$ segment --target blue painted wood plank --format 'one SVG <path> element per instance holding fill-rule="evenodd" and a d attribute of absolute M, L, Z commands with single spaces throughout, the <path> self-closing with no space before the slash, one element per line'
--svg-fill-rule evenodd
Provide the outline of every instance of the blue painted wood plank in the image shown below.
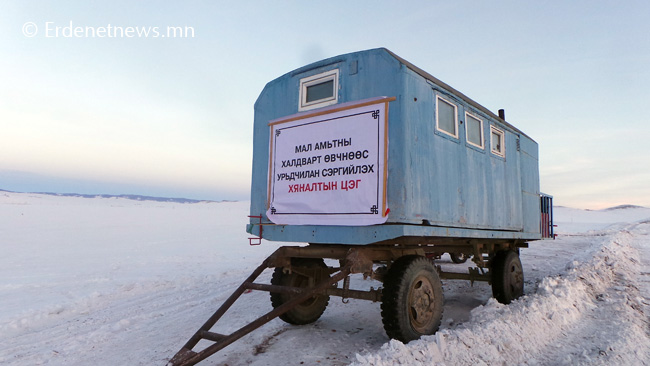
<path fill-rule="evenodd" d="M 312 225 L 300 226 L 265 226 L 264 235 L 266 239 L 279 241 L 354 244 L 365 244 L 407 236 L 441 236 L 475 238 L 510 238 L 533 240 L 540 239 L 539 176 L 537 143 L 514 126 L 504 121 L 461 93 L 385 49 L 374 49 L 334 57 L 299 68 L 268 83 L 255 103 L 251 197 L 251 215 L 262 215 L 266 212 L 269 150 L 269 121 L 298 113 L 300 79 L 335 69 L 339 70 L 338 104 L 381 96 L 397 97 L 389 106 L 389 137 L 387 203 L 390 210 L 387 225 L 338 227 Z M 436 129 L 436 95 L 457 105 L 458 137 L 449 136 Z M 465 128 L 465 111 L 483 121 L 484 148 L 478 148 L 468 143 Z M 491 152 L 490 125 L 504 132 L 505 157 L 498 156 Z M 249 224 L 248 231 L 257 232 L 257 226 Z M 263 223 L 271 223 L 264 216 Z"/>

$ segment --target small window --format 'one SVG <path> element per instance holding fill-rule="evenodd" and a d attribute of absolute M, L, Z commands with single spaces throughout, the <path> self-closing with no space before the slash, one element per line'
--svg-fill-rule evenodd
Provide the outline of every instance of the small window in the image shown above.
<path fill-rule="evenodd" d="M 501 130 L 493 126 L 490 126 L 491 130 L 491 152 L 501 157 L 505 157 L 504 132 Z"/>
<path fill-rule="evenodd" d="M 329 105 L 336 104 L 338 100 L 338 80 L 339 70 L 335 69 L 330 71 L 304 78 L 300 80 L 300 99 L 299 110 L 302 111 L 321 107 Z"/>
<path fill-rule="evenodd" d="M 468 113 L 465 113 L 466 128 L 467 142 L 473 145 L 482 149 L 484 148 L 483 125 L 483 121 L 480 119 Z"/>
<path fill-rule="evenodd" d="M 457 107 L 452 103 L 444 99 L 437 95 L 436 104 L 436 126 L 437 130 L 454 137 L 458 139 L 458 128 Z"/>

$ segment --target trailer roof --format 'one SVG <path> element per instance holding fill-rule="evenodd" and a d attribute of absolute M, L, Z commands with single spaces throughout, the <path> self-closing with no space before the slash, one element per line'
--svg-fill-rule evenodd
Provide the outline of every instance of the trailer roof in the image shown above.
<path fill-rule="evenodd" d="M 475 108 L 495 119 L 502 121 L 502 123 L 508 127 L 529 138 L 531 137 L 504 120 L 486 108 L 449 85 L 438 79 L 429 73 L 423 70 L 386 48 L 379 48 L 387 52 L 405 66 L 424 78 L 446 89 L 462 99 Z"/>
<path fill-rule="evenodd" d="M 381 51 L 385 52 L 405 66 L 420 76 L 452 93 L 473 107 L 491 117 L 499 121 L 508 128 L 534 141 L 531 137 L 526 134 L 516 127 L 502 119 L 491 111 L 459 91 L 403 58 L 386 48 L 382 47 L 380 48 L 370 49 L 331 57 L 303 66 L 288 73 L 268 83 L 269 84 L 288 75 L 296 75 L 311 69 L 321 66 L 343 61 L 346 56 L 360 53 Z"/>

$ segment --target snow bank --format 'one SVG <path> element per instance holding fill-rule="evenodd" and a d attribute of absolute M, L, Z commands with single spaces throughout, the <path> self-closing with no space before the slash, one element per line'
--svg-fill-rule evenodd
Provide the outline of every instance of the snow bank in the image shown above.
<path fill-rule="evenodd" d="M 484 365 L 507 364 L 592 364 L 597 363 L 634 365 L 649 362 L 650 339 L 647 333 L 647 322 L 641 310 L 642 306 L 635 275 L 639 272 L 638 252 L 630 246 L 630 233 L 621 232 L 603 243 L 587 262 L 572 262 L 563 275 L 543 278 L 536 293 L 522 298 L 507 306 L 500 304 L 491 298 L 488 303 L 473 310 L 471 321 L 461 328 L 440 330 L 437 334 L 406 344 L 393 340 L 383 346 L 379 353 L 358 355 L 355 365 Z"/>

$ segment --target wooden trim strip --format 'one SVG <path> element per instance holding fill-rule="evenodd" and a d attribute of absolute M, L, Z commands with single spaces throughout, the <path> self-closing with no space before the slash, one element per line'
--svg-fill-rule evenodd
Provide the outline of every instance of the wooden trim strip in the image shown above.
<path fill-rule="evenodd" d="M 385 106 L 384 131 L 384 163 L 383 170 L 384 168 L 383 177 L 383 189 L 382 210 L 382 214 L 384 218 L 387 214 L 387 185 L 388 163 L 388 118 L 389 100 L 385 102 Z M 395 100 L 395 98 L 392 99 Z"/>
<path fill-rule="evenodd" d="M 329 114 L 370 105 L 382 103 L 387 103 L 396 100 L 396 97 L 380 97 L 380 98 L 363 101 L 360 103 L 343 105 L 336 107 L 313 112 L 300 113 L 296 115 L 294 115 L 281 119 L 274 120 L 268 123 L 269 126 L 273 126 L 277 124 L 285 123 L 308 118 Z"/>
<path fill-rule="evenodd" d="M 271 194 L 272 188 L 272 173 L 274 133 L 275 125 L 318 116 L 325 115 L 361 107 L 377 104 L 384 103 L 385 107 L 384 114 L 384 155 L 382 204 L 382 216 L 386 217 L 387 195 L 387 177 L 388 171 L 387 167 L 388 161 L 388 112 L 389 102 L 396 100 L 396 97 L 379 97 L 357 103 L 352 103 L 339 106 L 335 108 L 327 108 L 319 111 L 308 113 L 301 113 L 282 119 L 274 120 L 268 123 L 270 129 L 268 179 L 266 209 L 270 209 Z"/>
<path fill-rule="evenodd" d="M 267 199 L 267 203 L 266 205 L 267 211 L 270 207 L 271 196 L 272 174 L 273 152 L 274 132 L 274 128 L 272 125 L 270 128 L 270 134 L 269 139 L 270 137 L 269 146 L 269 157 L 268 178 Z"/>

